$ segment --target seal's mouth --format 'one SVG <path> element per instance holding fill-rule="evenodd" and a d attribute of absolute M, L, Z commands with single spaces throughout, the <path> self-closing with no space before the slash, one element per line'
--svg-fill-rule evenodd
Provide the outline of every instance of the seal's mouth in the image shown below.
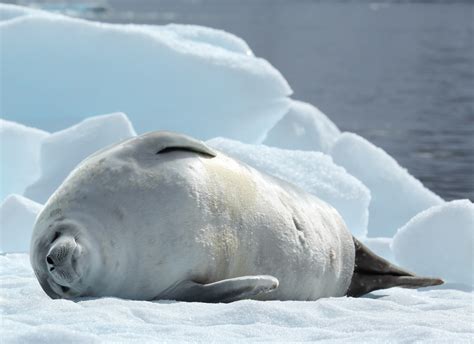
<path fill-rule="evenodd" d="M 50 297 L 55 298 L 71 298 L 80 294 L 74 291 L 75 287 L 79 284 L 82 276 L 81 260 L 83 255 L 83 248 L 76 240 L 75 236 L 69 233 L 62 233 L 56 232 L 51 240 L 49 247 L 44 256 L 43 261 L 46 275 L 43 278 L 42 286 Z"/>
<path fill-rule="evenodd" d="M 61 217 L 56 219 L 40 220 L 35 224 L 35 233 L 32 237 L 30 256 L 31 265 L 42 288 L 48 296 L 54 299 L 63 298 L 70 299 L 84 296 L 90 293 L 92 282 L 101 275 L 97 273 L 98 267 L 92 263 L 99 260 L 100 252 L 96 248 L 95 244 L 85 226 L 83 221 L 80 222 L 74 219 Z"/>

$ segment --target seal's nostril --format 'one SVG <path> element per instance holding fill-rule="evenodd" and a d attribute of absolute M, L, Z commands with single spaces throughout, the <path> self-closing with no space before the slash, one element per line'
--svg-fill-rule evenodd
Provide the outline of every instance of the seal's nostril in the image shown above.
<path fill-rule="evenodd" d="M 49 264 L 53 265 L 54 263 L 51 257 L 49 255 L 47 258 L 48 265 Z"/>

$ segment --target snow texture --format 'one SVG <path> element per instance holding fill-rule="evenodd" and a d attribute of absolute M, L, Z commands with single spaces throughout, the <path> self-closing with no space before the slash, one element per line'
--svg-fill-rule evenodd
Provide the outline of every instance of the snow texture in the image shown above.
<path fill-rule="evenodd" d="M 248 300 L 225 304 L 212 304 L 165 301 L 152 302 L 124 300 L 112 298 L 90 299 L 76 302 L 65 300 L 50 300 L 41 289 L 32 271 L 26 254 L 9 254 L 0 256 L 0 283 L 2 287 L 0 306 L 2 317 L 2 343 L 42 343 L 63 342 L 86 343 L 111 342 L 118 343 L 141 342 L 235 342 L 276 341 L 281 342 L 320 341 L 326 343 L 409 343 L 415 342 L 438 343 L 443 342 L 470 343 L 474 335 L 472 323 L 473 309 L 473 292 L 438 288 L 419 290 L 411 290 L 395 288 L 374 293 L 362 298 L 329 298 L 311 302 L 252 301 Z"/>
<path fill-rule="evenodd" d="M 138 27 L 145 27 L 151 30 L 156 30 L 160 32 L 164 31 L 171 35 L 175 36 L 176 39 L 185 41 L 189 40 L 210 45 L 220 47 L 229 51 L 243 54 L 253 56 L 253 53 L 247 43 L 239 37 L 235 36 L 224 31 L 214 29 L 206 27 L 202 27 L 194 25 L 185 25 L 170 24 L 163 26 L 149 25 L 147 26 L 143 25 Z"/>
<path fill-rule="evenodd" d="M 5 199 L 0 206 L 0 252 L 28 252 L 30 240 L 35 220 L 42 207 L 43 206 L 20 195 L 12 194 Z"/>
<path fill-rule="evenodd" d="M 0 22 L 32 14 L 38 14 L 42 12 L 40 11 L 26 7 L 9 5 L 2 4 L 0 8 Z"/>
<path fill-rule="evenodd" d="M 233 35 L 220 31 L 194 26 L 147 26 L 98 23 L 40 11 L 31 11 L 25 16 L 25 9 L 0 4 L 0 12 L 5 19 L 0 22 L 0 35 L 2 39 L 2 68 L 1 117 L 44 128 L 44 115 L 55 120 L 47 124 L 49 130 L 57 130 L 92 115 L 122 111 L 129 115 L 139 133 L 163 129 L 181 132 L 203 139 L 221 135 L 250 142 L 262 139 L 265 132 L 287 112 L 292 91 L 283 76 L 265 60 L 254 56 L 247 45 Z"/>
<path fill-rule="evenodd" d="M 468 200 L 457 200 L 438 206 L 433 207 L 417 215 L 404 226 L 397 231 L 392 244 L 396 260 L 403 266 L 421 275 L 430 276 L 438 276 L 446 281 L 474 285 L 474 205 Z"/>
<path fill-rule="evenodd" d="M 389 155 L 384 151 L 356 134 L 346 132 L 341 135 L 335 143 L 331 150 L 331 154 L 335 163 L 343 167 L 352 175 L 357 178 L 369 188 L 372 197 L 369 209 L 370 215 L 368 226 L 368 237 L 392 237 L 398 228 L 403 225 L 416 214 L 432 206 L 442 204 L 444 200 L 423 186 L 421 182 L 409 174 L 407 170 L 403 168 Z"/>
<path fill-rule="evenodd" d="M 304 102 L 293 100 L 289 110 L 285 115 L 268 133 L 264 142 L 265 145 L 288 149 L 328 152 L 330 148 L 339 136 L 340 132 L 336 125 L 323 113 L 318 109 L 312 105 Z"/>
<path fill-rule="evenodd" d="M 39 176 L 39 159 L 41 142 L 49 135 L 47 132 L 12 122 L 0 119 L 0 153 L 1 159 L 0 178 L 1 182 L 0 191 L 0 202 L 8 195 L 13 193 L 22 194 L 27 186 L 36 180 Z"/>
<path fill-rule="evenodd" d="M 93 117 L 87 119 L 69 128 L 53 133 L 42 141 L 40 160 L 41 172 L 40 178 L 26 189 L 25 196 L 43 204 L 74 168 L 84 159 L 91 154 L 102 148 L 119 141 L 136 135 L 132 125 L 125 114 L 121 113 L 111 114 Z"/>
<path fill-rule="evenodd" d="M 251 145 L 223 138 L 216 138 L 206 142 L 211 146 L 255 168 L 294 184 L 306 191 L 311 193 L 330 204 L 339 211 L 351 232 L 356 236 L 361 237 L 366 234 L 368 215 L 368 208 L 370 200 L 370 191 L 358 180 L 349 174 L 342 168 L 334 164 L 330 156 L 317 152 L 293 151 L 260 145 Z"/>

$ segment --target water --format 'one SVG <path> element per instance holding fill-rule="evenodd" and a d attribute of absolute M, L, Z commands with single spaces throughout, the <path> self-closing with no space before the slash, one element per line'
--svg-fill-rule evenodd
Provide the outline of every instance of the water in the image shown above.
<path fill-rule="evenodd" d="M 204 25 L 229 31 L 245 39 L 256 55 L 266 58 L 286 77 L 294 91 L 294 98 L 307 101 L 319 107 L 343 130 L 355 132 L 383 148 L 429 188 L 446 199 L 474 198 L 474 4 L 470 2 L 440 4 L 429 3 L 381 4 L 363 2 L 347 3 L 308 1 L 250 0 L 200 0 L 134 1 L 112 0 L 107 2 L 107 11 L 89 12 L 81 14 L 90 19 L 112 22 L 128 22 L 153 24 L 180 23 Z"/>

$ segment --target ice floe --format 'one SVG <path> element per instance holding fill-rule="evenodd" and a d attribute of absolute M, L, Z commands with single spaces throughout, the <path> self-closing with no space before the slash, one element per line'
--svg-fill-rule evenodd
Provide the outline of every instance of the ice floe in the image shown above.
<path fill-rule="evenodd" d="M 318 109 L 312 105 L 301 101 L 292 101 L 289 111 L 285 115 L 267 134 L 263 143 L 267 145 L 287 149 L 328 152 L 340 134 L 340 132 L 336 125 L 323 113 Z"/>
<path fill-rule="evenodd" d="M 0 205 L 0 252 L 28 252 L 29 248 L 30 240 L 35 220 L 37 215 L 42 208 L 42 205 L 19 195 L 13 194 L 7 197 Z"/>
<path fill-rule="evenodd" d="M 0 8 L 4 20 L 0 22 L 0 35 L 2 39 L 2 72 L 1 113 L 2 117 L 53 131 L 61 129 L 89 116 L 120 111 L 127 113 L 139 133 L 163 129 L 184 132 L 203 139 L 222 135 L 250 142 L 262 139 L 265 132 L 288 111 L 291 89 L 280 73 L 265 60 L 254 56 L 242 40 L 222 31 L 192 26 L 153 26 L 98 23 L 40 11 L 31 11 L 3 4 Z M 49 117 L 49 122 L 44 121 L 45 114 Z"/>
<path fill-rule="evenodd" d="M 443 200 L 431 191 L 423 186 L 421 182 L 411 175 L 383 150 L 356 134 L 345 132 L 338 138 L 331 149 L 331 154 L 335 163 L 345 168 L 347 172 L 357 178 L 369 188 L 372 196 L 369 208 L 370 215 L 368 226 L 368 237 L 392 237 L 398 228 L 403 225 L 416 214 L 432 206 L 442 204 Z"/>
<path fill-rule="evenodd" d="M 136 135 L 132 125 L 124 113 L 115 113 L 113 114 L 104 115 L 89 118 L 69 128 L 53 133 L 42 141 L 40 160 L 40 169 L 41 171 L 39 179 L 25 189 L 25 196 L 43 204 L 55 190 L 75 167 L 85 158 L 91 154 L 104 147 L 132 136 Z"/>
<path fill-rule="evenodd" d="M 8 195 L 13 193 L 22 194 L 27 186 L 36 180 L 39 176 L 40 170 L 39 165 L 40 147 L 43 140 L 50 135 L 46 132 L 38 129 L 28 127 L 18 123 L 0 119 L 0 151 L 1 159 L 0 178 L 1 182 L 0 189 L 0 202 Z"/>
<path fill-rule="evenodd" d="M 472 285 L 474 281 L 474 204 L 468 200 L 458 200 L 429 208 L 417 215 L 397 231 L 392 244 L 395 257 L 400 264 L 410 270 L 421 275 L 430 276 L 436 276 L 444 279 L 449 282 Z"/>

